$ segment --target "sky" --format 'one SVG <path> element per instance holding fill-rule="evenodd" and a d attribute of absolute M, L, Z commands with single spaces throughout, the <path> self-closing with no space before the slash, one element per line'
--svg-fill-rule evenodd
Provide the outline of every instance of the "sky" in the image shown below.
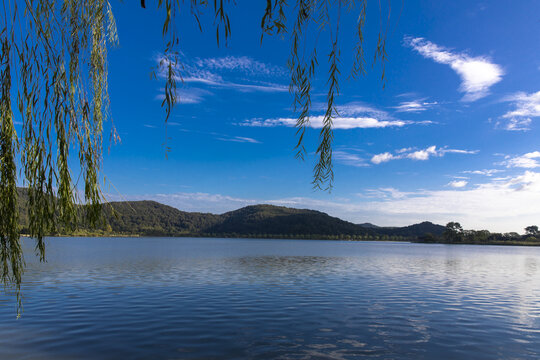
<path fill-rule="evenodd" d="M 335 181 L 331 192 L 314 190 L 311 184 L 317 144 L 326 99 L 328 47 L 319 48 L 320 65 L 313 82 L 311 121 L 305 140 L 307 156 L 303 162 L 295 158 L 297 112 L 293 112 L 288 69 L 289 37 L 265 37 L 261 43 L 260 22 L 266 3 L 240 0 L 230 13 L 232 35 L 227 45 L 216 45 L 212 14 L 203 15 L 203 33 L 188 14 L 178 24 L 182 82 L 178 85 L 179 102 L 165 126 L 165 113 L 161 105 L 165 80 L 158 73 L 157 80 L 149 75 L 162 56 L 164 46 L 161 31 L 164 16 L 149 5 L 143 10 L 137 1 L 111 2 L 118 28 L 120 46 L 109 51 L 109 86 L 112 119 L 122 141 L 104 155 L 103 169 L 108 181 L 104 189 L 110 200 L 151 199 L 188 211 L 221 213 L 252 204 L 263 203 L 320 210 L 355 223 L 369 222 L 382 226 L 402 226 L 426 220 L 442 224 L 456 220 L 467 228 L 522 232 L 525 225 L 540 224 L 540 8 L 539 1 L 392 1 L 386 48 L 385 81 L 381 81 L 381 63 L 370 66 L 381 22 L 378 4 L 369 1 L 365 32 L 368 73 L 355 79 L 348 77 L 354 56 L 354 32 L 359 10 L 343 14 L 340 23 L 341 72 L 340 95 L 335 101 L 340 115 L 334 120 L 333 154 Z M 320 44 L 329 44 L 329 34 L 322 34 Z"/>

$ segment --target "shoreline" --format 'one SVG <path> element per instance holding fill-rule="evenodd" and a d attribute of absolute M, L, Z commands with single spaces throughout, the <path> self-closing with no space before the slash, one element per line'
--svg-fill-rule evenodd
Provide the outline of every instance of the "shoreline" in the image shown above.
<path fill-rule="evenodd" d="M 455 245 L 502 246 L 519 246 L 540 247 L 540 241 L 530 242 L 522 241 L 503 242 L 505 241 L 485 242 L 425 242 L 418 239 L 405 239 L 401 240 L 389 239 L 364 239 L 326 238 L 323 236 L 310 238 L 294 237 L 269 237 L 231 236 L 224 235 L 220 236 L 194 235 L 157 235 L 135 234 L 101 234 L 94 233 L 90 234 L 64 234 L 48 235 L 45 237 L 54 238 L 192 238 L 215 239 L 245 239 L 268 240 L 275 240 L 328 241 L 366 242 L 387 242 L 421 244 Z M 30 238 L 29 234 L 21 234 L 20 237 Z"/>

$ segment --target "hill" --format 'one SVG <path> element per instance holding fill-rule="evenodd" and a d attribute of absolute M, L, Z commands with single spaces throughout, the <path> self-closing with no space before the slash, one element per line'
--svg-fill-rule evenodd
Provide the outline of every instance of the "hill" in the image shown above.
<path fill-rule="evenodd" d="M 443 226 L 431 223 L 431 222 L 426 221 L 421 223 L 403 227 L 380 227 L 376 228 L 377 232 L 383 234 L 400 236 L 409 237 L 418 237 L 430 233 L 438 236 L 442 235 L 446 228 Z"/>
<path fill-rule="evenodd" d="M 169 206 L 153 201 L 132 201 L 128 202 L 113 202 L 104 207 L 104 215 L 106 223 L 111 227 L 112 232 L 127 234 L 143 235 L 164 236 L 178 236 L 196 234 L 220 221 L 220 216 L 207 213 L 185 212 Z"/>
<path fill-rule="evenodd" d="M 329 215 L 322 212 L 305 209 L 299 209 L 268 205 L 255 205 L 245 207 L 234 211 L 228 212 L 222 215 L 220 221 L 206 230 L 205 232 L 221 234 L 229 234 L 233 233 L 241 235 L 259 234 L 280 235 L 323 235 L 327 236 L 336 235 L 357 235 L 355 236 L 374 235 L 371 231 L 358 226 L 354 224 Z"/>

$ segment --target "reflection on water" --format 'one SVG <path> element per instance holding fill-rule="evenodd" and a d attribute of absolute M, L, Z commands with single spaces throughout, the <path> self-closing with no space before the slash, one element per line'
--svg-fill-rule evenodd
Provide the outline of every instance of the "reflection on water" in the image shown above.
<path fill-rule="evenodd" d="M 25 313 L 16 321 L 13 298 L 0 296 L 0 359 L 117 359 L 121 358 L 212 359 L 252 358 L 259 359 L 355 359 L 359 358 L 404 359 L 507 359 L 538 359 L 540 351 L 540 248 L 453 246 L 396 243 L 225 239 L 86 239 L 57 238 L 48 240 L 48 263 L 41 264 L 28 255 L 24 288 Z M 32 253 L 32 242 L 25 244 L 27 255 Z"/>

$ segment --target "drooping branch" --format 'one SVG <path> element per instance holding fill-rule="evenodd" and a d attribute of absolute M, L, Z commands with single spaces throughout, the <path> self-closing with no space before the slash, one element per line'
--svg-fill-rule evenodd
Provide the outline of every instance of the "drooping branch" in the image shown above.
<path fill-rule="evenodd" d="M 6 286 L 14 286 L 20 303 L 19 293 L 23 268 L 19 237 L 20 229 L 17 200 L 26 202 L 29 235 L 36 240 L 36 251 L 42 261 L 45 257 L 45 245 L 42 237 L 62 229 L 71 229 L 76 226 L 77 218 L 75 203 L 80 202 L 72 174 L 75 169 L 69 168 L 71 152 L 75 151 L 79 159 L 79 171 L 83 180 L 84 195 L 81 200 L 88 204 L 86 220 L 94 224 L 100 219 L 102 198 L 100 180 L 103 124 L 108 120 L 107 47 L 116 42 L 116 28 L 110 4 L 105 0 L 92 1 L 68 0 L 60 2 L 52 0 L 24 0 L 23 4 L 3 0 L 4 14 L 0 29 L 2 48 L 1 60 L 2 66 L 1 76 L 2 92 L 1 106 L 0 211 L 0 257 L 3 263 L 2 280 Z M 18 199 L 17 186 L 17 173 L 23 175 L 19 181 L 27 188 L 23 199 Z M 16 99 L 18 113 L 13 113 L 12 98 Z M 20 123 L 21 131 L 15 132 L 15 123 Z M 16 163 L 22 167 L 17 172 Z"/>

